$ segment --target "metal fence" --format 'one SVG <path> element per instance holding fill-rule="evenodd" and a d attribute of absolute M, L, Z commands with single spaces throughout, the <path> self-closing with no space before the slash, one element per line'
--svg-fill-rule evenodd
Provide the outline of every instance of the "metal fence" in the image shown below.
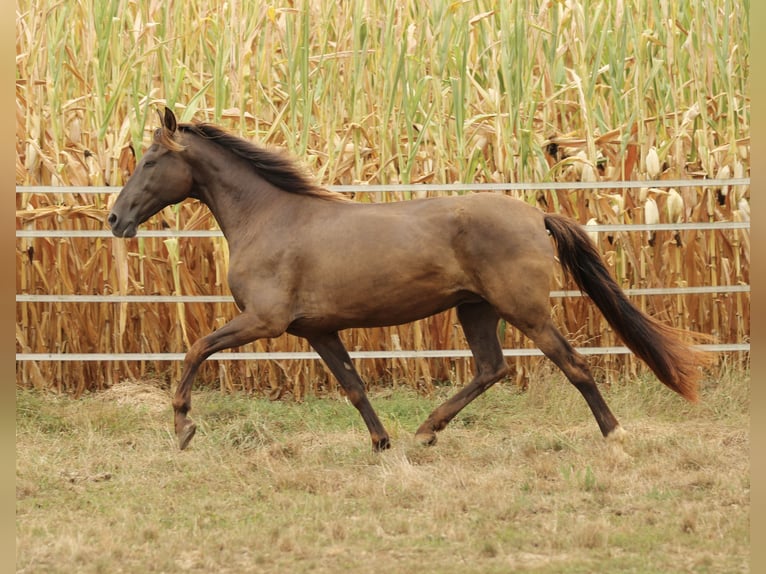
<path fill-rule="evenodd" d="M 333 191 L 346 193 L 497 191 L 633 189 L 644 188 L 750 186 L 750 178 L 730 179 L 584 182 L 503 183 L 487 184 L 342 185 L 327 187 Z M 122 295 L 36 294 L 16 293 L 16 303 L 40 302 L 84 304 L 113 303 L 228 303 L 234 300 L 229 296 L 181 295 Z M 16 361 L 182 361 L 184 353 L 16 353 Z M 597 232 L 627 232 L 750 229 L 750 222 L 722 222 L 588 225 L 587 230 Z M 357 351 L 349 353 L 353 359 L 463 358 L 472 356 L 468 350 L 453 349 L 449 350 L 409 350 Z M 750 285 L 721 285 L 716 286 L 644 288 L 625 289 L 628 296 L 750 293 Z M 245 360 L 318 360 L 319 356 L 312 352 L 237 352 L 225 351 L 214 355 L 210 359 Z M 16 238 L 56 238 L 113 237 L 109 230 L 50 230 L 16 229 Z M 16 194 L 115 194 L 121 190 L 114 187 L 88 187 L 16 186 Z M 137 237 L 179 237 L 194 238 L 223 236 L 219 230 L 140 230 Z M 751 346 L 746 342 L 725 344 L 706 344 L 698 347 L 715 352 L 748 352 Z M 628 354 L 629 350 L 623 346 L 583 347 L 577 349 L 583 354 L 598 355 Z M 542 355 L 538 349 L 503 349 L 504 355 L 509 357 Z M 550 298 L 577 297 L 584 296 L 578 291 L 553 290 Z"/>

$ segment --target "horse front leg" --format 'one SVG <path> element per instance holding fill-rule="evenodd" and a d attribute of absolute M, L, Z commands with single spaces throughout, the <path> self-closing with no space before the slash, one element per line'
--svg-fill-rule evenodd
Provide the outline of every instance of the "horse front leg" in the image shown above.
<path fill-rule="evenodd" d="M 201 340 L 198 340 L 187 353 L 184 360 L 183 372 L 172 403 L 174 411 L 174 428 L 180 450 L 184 450 L 196 433 L 196 424 L 188 417 L 188 413 L 191 408 L 191 388 L 199 366 L 204 359 L 200 355 Z"/>
<path fill-rule="evenodd" d="M 337 332 L 331 333 L 312 334 L 311 336 L 306 336 L 310 343 L 321 357 L 343 387 L 349 400 L 360 413 L 369 431 L 374 451 L 381 451 L 390 448 L 390 438 L 369 401 L 366 395 L 364 384 L 357 372 Z"/>
<path fill-rule="evenodd" d="M 243 345 L 260 338 L 267 338 L 280 335 L 284 330 L 269 323 L 252 313 L 242 313 L 214 332 L 196 341 L 189 350 L 185 356 L 182 376 L 175 393 L 173 401 L 174 415 L 174 426 L 179 448 L 183 451 L 192 439 L 196 431 L 196 425 L 188 415 L 191 408 L 191 389 L 200 364 L 211 355 L 219 351 Z"/>

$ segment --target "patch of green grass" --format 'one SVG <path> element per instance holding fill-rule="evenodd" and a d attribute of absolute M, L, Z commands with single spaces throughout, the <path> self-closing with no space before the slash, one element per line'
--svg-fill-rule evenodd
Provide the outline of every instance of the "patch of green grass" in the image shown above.
<path fill-rule="evenodd" d="M 71 431 L 74 427 L 71 421 L 60 408 L 56 408 L 56 400 L 51 396 L 41 395 L 27 389 L 17 389 L 16 395 L 17 431 L 32 430 L 43 433 L 63 433 Z"/>

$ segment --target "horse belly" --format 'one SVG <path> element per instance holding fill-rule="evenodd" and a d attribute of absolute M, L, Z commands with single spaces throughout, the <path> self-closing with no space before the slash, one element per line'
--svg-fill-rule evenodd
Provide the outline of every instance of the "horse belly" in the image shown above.
<path fill-rule="evenodd" d="M 463 294 L 456 294 L 450 297 L 438 300 L 424 301 L 417 305 L 410 304 L 393 307 L 356 307 L 353 312 L 349 309 L 330 311 L 314 314 L 305 314 L 298 317 L 288 327 L 287 331 L 293 334 L 300 335 L 315 332 L 333 332 L 353 328 L 361 328 L 380 327 L 405 324 L 434 315 L 464 302 L 481 300 L 473 294 L 467 292 Z"/>
<path fill-rule="evenodd" d="M 465 287 L 463 282 L 442 273 L 414 273 L 401 274 L 393 270 L 387 274 L 373 274 L 367 277 L 349 277 L 349 282 L 341 286 L 317 286 L 307 292 L 297 311 L 296 318 L 290 326 L 293 331 L 306 329 L 328 331 L 359 327 L 389 326 L 407 323 L 427 317 L 450 308 L 462 302 L 479 299 Z"/>

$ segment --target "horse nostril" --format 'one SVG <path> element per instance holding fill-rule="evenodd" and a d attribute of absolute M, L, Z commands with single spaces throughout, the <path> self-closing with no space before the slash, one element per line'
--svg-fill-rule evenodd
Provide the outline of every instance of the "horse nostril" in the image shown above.
<path fill-rule="evenodd" d="M 110 213 L 108 217 L 107 221 L 110 226 L 113 226 L 116 221 L 117 221 L 117 217 L 114 213 Z"/>

